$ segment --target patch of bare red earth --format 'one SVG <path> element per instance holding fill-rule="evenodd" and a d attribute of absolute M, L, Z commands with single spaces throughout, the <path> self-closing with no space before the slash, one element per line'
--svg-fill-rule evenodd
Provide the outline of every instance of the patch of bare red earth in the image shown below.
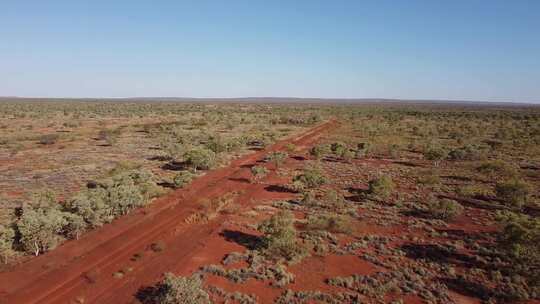
<path fill-rule="evenodd" d="M 68 303 L 79 300 L 89 303 L 130 303 L 139 288 L 152 285 L 161 279 L 164 272 L 170 271 L 181 274 L 188 274 L 205 264 L 219 262 L 227 252 L 245 250 L 240 245 L 224 241 L 220 234 L 225 215 L 220 215 L 204 223 L 187 224 L 185 220 L 191 215 L 200 211 L 200 200 L 217 198 L 231 192 L 239 193 L 234 202 L 245 209 L 253 204 L 253 200 L 282 199 L 292 194 L 267 190 L 265 185 L 249 183 L 250 172 L 249 167 L 264 157 L 269 151 L 282 150 L 289 143 L 294 143 L 300 150 L 312 146 L 323 133 L 335 127 L 336 121 L 328 121 L 297 137 L 279 142 L 264 150 L 258 151 L 234 161 L 227 167 L 214 170 L 193 181 L 190 187 L 176 191 L 155 201 L 146 208 L 138 210 L 103 227 L 87 233 L 78 240 L 67 242 L 50 253 L 41 255 L 0 274 L 0 303 L 16 304 L 21 303 Z M 245 292 L 259 294 L 258 281 L 245 285 Z M 149 249 L 150 244 L 161 241 L 164 250 L 157 252 Z M 121 270 L 125 275 L 121 278 L 115 278 L 113 274 Z M 279 294 L 279 290 L 273 289 L 272 299 Z M 291 167 L 292 158 L 284 165 Z M 240 284 L 235 284 L 235 290 L 239 289 Z M 262 303 L 270 302 L 260 298 Z"/>

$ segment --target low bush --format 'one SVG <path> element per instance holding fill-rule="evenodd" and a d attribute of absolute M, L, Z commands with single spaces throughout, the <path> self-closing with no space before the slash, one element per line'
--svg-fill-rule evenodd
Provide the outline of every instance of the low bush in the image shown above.
<path fill-rule="evenodd" d="M 315 165 L 306 166 L 301 174 L 297 175 L 293 178 L 293 184 L 295 188 L 299 190 L 308 189 L 313 189 L 318 187 L 326 183 L 327 179 L 323 171 L 319 166 Z"/>
<path fill-rule="evenodd" d="M 382 176 L 374 179 L 370 180 L 368 184 L 369 188 L 368 189 L 368 193 L 373 196 L 383 198 L 388 198 L 392 193 L 395 187 L 395 186 L 392 180 L 389 176 L 383 175 Z"/>
<path fill-rule="evenodd" d="M 318 145 L 313 147 L 312 147 L 309 152 L 311 156 L 318 160 L 323 158 L 330 150 L 328 146 L 326 145 Z"/>
<path fill-rule="evenodd" d="M 195 176 L 194 174 L 188 171 L 181 171 L 174 176 L 173 180 L 173 184 L 175 188 L 182 188 L 187 185 L 192 181 Z"/>
<path fill-rule="evenodd" d="M 498 214 L 497 218 L 502 227 L 502 231 L 499 236 L 499 245 L 505 254 L 513 269 L 514 273 L 523 275 L 529 282 L 530 286 L 540 287 L 540 252 L 540 218 L 531 217 L 526 215 L 508 212 Z"/>
<path fill-rule="evenodd" d="M 448 199 L 444 199 L 437 200 L 439 199 L 432 198 L 428 203 L 428 211 L 434 218 L 446 220 L 451 220 L 462 214 L 464 209 L 462 205 L 457 202 L 453 200 Z"/>
<path fill-rule="evenodd" d="M 268 173 L 268 169 L 266 167 L 262 166 L 255 166 L 251 167 L 251 173 L 253 176 L 254 181 L 256 182 L 260 180 L 265 177 Z"/>
<path fill-rule="evenodd" d="M 285 152 L 280 151 L 276 151 L 268 154 L 265 158 L 268 161 L 274 164 L 276 168 L 279 168 L 287 158 L 288 156 L 289 155 Z"/>
<path fill-rule="evenodd" d="M 504 182 L 496 183 L 495 190 L 497 197 L 501 199 L 506 203 L 514 207 L 519 209 L 529 202 L 531 198 L 532 190 L 531 186 L 523 180 L 514 178 Z"/>
<path fill-rule="evenodd" d="M 210 169 L 215 166 L 216 162 L 216 155 L 213 151 L 200 147 L 196 147 L 187 152 L 184 156 L 185 158 L 186 164 L 190 166 L 195 172 L 197 169 L 206 170 Z"/>
<path fill-rule="evenodd" d="M 448 153 L 447 151 L 441 148 L 435 147 L 431 147 L 424 153 L 424 157 L 428 160 L 429 160 L 433 161 L 435 166 L 438 166 L 440 162 L 441 161 L 445 159 L 447 157 Z"/>
<path fill-rule="evenodd" d="M 306 254 L 305 249 L 298 242 L 296 236 L 296 230 L 294 226 L 294 219 L 293 214 L 287 211 L 281 211 L 260 224 L 258 228 L 264 235 L 262 241 L 263 251 L 266 256 L 273 259 L 284 259 L 287 261 L 292 262 L 297 261 Z"/>
<path fill-rule="evenodd" d="M 341 209 L 345 207 L 345 200 L 342 194 L 341 194 L 334 190 L 327 190 L 322 198 L 322 202 L 329 208 L 332 209 L 337 210 Z"/>
<path fill-rule="evenodd" d="M 149 299 L 149 303 L 170 304 L 207 304 L 211 303 L 209 295 L 203 288 L 203 282 L 201 276 L 195 275 L 188 277 L 176 276 L 171 273 L 166 273 L 163 281 L 158 287 L 153 299 Z"/>
<path fill-rule="evenodd" d="M 491 177 L 497 176 L 501 176 L 512 177 L 517 176 L 518 173 L 516 168 L 510 164 L 502 160 L 494 160 L 492 161 L 487 161 L 480 164 L 477 168 L 478 172 L 487 175 Z"/>
<path fill-rule="evenodd" d="M 2 225 L 0 225 L 0 258 L 4 263 L 8 263 L 9 258 L 13 253 L 13 245 L 15 237 L 15 232 L 11 227 L 7 227 Z"/>
<path fill-rule="evenodd" d="M 481 150 L 477 147 L 472 145 L 469 145 L 455 149 L 452 149 L 448 154 L 448 158 L 451 160 L 478 160 L 482 158 L 483 154 Z"/>

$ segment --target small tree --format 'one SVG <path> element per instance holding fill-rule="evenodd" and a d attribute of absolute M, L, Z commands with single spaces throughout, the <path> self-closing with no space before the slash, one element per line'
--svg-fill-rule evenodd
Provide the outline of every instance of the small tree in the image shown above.
<path fill-rule="evenodd" d="M 263 178 L 268 174 L 268 171 L 266 167 L 262 166 L 254 166 L 252 167 L 251 168 L 251 173 L 253 176 L 254 181 L 257 182 Z"/>
<path fill-rule="evenodd" d="M 384 199 L 389 197 L 393 191 L 395 186 L 392 180 L 389 176 L 384 175 L 382 176 L 374 179 L 370 181 L 369 182 L 369 186 L 368 191 L 371 195 L 382 198 Z"/>
<path fill-rule="evenodd" d="M 7 263 L 9 258 L 13 253 L 13 244 L 15 236 L 15 231 L 10 227 L 0 225 L 0 256 L 4 262 L 5 263 Z"/>
<path fill-rule="evenodd" d="M 198 169 L 207 170 L 211 168 L 215 165 L 216 161 L 216 154 L 212 151 L 201 147 L 197 147 L 189 151 L 185 155 L 185 160 L 188 165 L 195 171 Z"/>

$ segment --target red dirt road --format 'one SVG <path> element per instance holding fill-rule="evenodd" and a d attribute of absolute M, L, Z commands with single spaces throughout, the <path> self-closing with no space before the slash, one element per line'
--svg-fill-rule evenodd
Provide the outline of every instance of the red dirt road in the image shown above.
<path fill-rule="evenodd" d="M 241 206 L 249 206 L 253 199 L 277 199 L 284 193 L 265 191 L 263 185 L 246 182 L 250 175 L 249 167 L 261 159 L 270 151 L 283 149 L 287 143 L 293 143 L 300 149 L 304 149 L 312 145 L 325 131 L 335 127 L 336 122 L 331 121 L 322 124 L 297 137 L 279 142 L 264 150 L 255 152 L 232 162 L 229 166 L 212 171 L 197 179 L 186 189 L 181 189 L 158 199 L 146 208 L 138 210 L 103 227 L 87 233 L 77 241 L 70 241 L 51 252 L 32 259 L 6 272 L 0 274 L 0 304 L 38 303 L 130 303 L 138 289 L 156 283 L 164 272 L 179 269 L 179 265 L 189 262 L 196 252 L 204 247 L 207 240 L 219 232 L 221 215 L 205 223 L 186 224 L 185 219 L 199 211 L 201 200 L 220 197 L 234 191 L 238 194 L 233 202 Z M 151 244 L 159 241 L 164 245 L 164 251 L 156 252 L 148 249 Z M 126 275 L 121 279 L 114 278 L 113 274 L 122 270 Z M 142 254 L 141 258 L 134 259 L 134 254 Z"/>

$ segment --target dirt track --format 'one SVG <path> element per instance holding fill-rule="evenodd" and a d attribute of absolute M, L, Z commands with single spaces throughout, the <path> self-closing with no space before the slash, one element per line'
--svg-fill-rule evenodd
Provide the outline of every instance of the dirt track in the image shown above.
<path fill-rule="evenodd" d="M 234 191 L 239 193 L 234 202 L 242 206 L 249 205 L 253 199 L 279 197 L 280 193 L 269 193 L 262 185 L 245 182 L 250 175 L 249 167 L 261 159 L 270 151 L 283 149 L 287 143 L 294 143 L 300 150 L 311 146 L 323 132 L 335 126 L 335 122 L 331 121 L 320 125 L 295 138 L 279 142 L 264 150 L 255 152 L 232 162 L 229 166 L 212 171 L 196 180 L 186 189 L 178 190 L 153 202 L 151 206 L 137 211 L 110 224 L 86 234 L 78 241 L 69 241 L 52 252 L 42 255 L 14 268 L 10 271 L 0 274 L 0 303 L 69 303 L 80 297 L 84 297 L 84 303 L 129 303 L 139 288 L 150 285 L 158 281 L 164 272 L 176 269 L 205 244 L 205 240 L 216 233 L 220 226 L 220 216 L 204 223 L 186 224 L 185 219 L 200 210 L 200 200 L 215 198 Z M 159 241 L 165 245 L 165 250 L 158 253 L 147 249 L 151 244 Z M 129 276 L 123 279 L 115 279 L 112 273 L 129 268 Z M 143 257 L 135 261 L 132 256 L 139 253 L 144 253 Z"/>

